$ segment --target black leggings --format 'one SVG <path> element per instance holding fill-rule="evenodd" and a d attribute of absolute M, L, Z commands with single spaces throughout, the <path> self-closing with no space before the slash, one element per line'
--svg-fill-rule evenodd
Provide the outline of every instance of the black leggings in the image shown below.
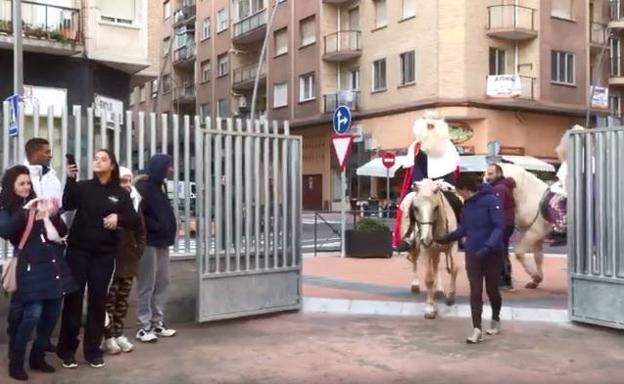
<path fill-rule="evenodd" d="M 482 314 L 483 302 L 482 298 L 483 292 L 483 281 L 485 277 L 486 290 L 492 309 L 492 319 L 498 321 L 502 304 L 502 299 L 499 291 L 498 286 L 503 260 L 503 255 L 499 252 L 492 252 L 485 257 L 479 258 L 473 255 L 466 255 L 466 268 L 470 286 L 470 299 L 473 328 L 482 329 Z"/>

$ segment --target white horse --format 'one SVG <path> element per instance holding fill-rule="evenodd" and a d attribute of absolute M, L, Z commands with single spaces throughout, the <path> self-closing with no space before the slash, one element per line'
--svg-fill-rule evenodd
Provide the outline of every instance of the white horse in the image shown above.
<path fill-rule="evenodd" d="M 552 225 L 543 217 L 540 207 L 541 202 L 548 190 L 548 185 L 533 174 L 518 166 L 512 164 L 500 163 L 504 176 L 513 179 L 516 184 L 513 194 L 515 202 L 515 223 L 516 229 L 520 234 L 519 240 L 515 247 L 515 256 L 531 279 L 525 287 L 531 289 L 536 289 L 543 280 L 543 260 L 544 256 L 543 247 L 544 241 L 552 231 Z M 534 263 L 528 257 L 527 253 L 532 253 L 534 257 Z"/>
<path fill-rule="evenodd" d="M 438 288 L 442 285 L 442 275 L 439 270 L 441 255 L 446 255 L 443 264 L 449 278 L 447 283 L 443 287 L 447 305 L 454 305 L 456 293 L 456 281 L 458 270 L 456 258 L 457 254 L 457 243 L 441 246 L 433 240 L 457 229 L 457 220 L 453 209 L 440 189 L 440 185 L 432 180 L 426 179 L 416 184 L 416 191 L 406 196 L 402 203 L 402 209 L 409 210 L 410 223 L 408 231 L 411 230 L 414 241 L 408 257 L 413 264 L 414 281 L 412 283 L 412 292 L 419 291 L 417 267 L 420 258 L 424 264 L 426 272 L 425 283 L 427 288 L 425 314 L 425 318 L 432 319 L 436 317 L 437 313 L 434 287 Z"/>

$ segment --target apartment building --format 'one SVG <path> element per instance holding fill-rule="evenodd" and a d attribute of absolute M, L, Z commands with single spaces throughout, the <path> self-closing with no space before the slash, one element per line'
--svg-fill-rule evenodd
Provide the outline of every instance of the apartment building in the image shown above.
<path fill-rule="evenodd" d="M 607 25 L 616 29 L 619 1 L 610 3 L 605 0 L 280 0 L 271 28 L 266 61 L 261 71 L 257 113 L 270 119 L 289 120 L 295 133 L 303 136 L 304 209 L 328 208 L 340 197 L 339 176 L 331 148 L 331 114 L 337 105 L 346 104 L 355 112 L 353 132 L 357 138 L 348 167 L 348 195 L 360 197 L 381 194 L 384 182 L 376 178 L 356 176 L 356 169 L 385 150 L 401 154 L 412 141 L 411 124 L 427 110 L 437 110 L 451 125 L 457 148 L 464 154 L 484 154 L 490 141 L 499 142 L 502 154 L 525 155 L 554 161 L 553 150 L 563 131 L 584 119 L 591 85 L 617 87 L 624 79 L 614 76 L 614 59 L 604 58 L 609 39 Z M 170 0 L 162 2 L 163 92 L 158 110 L 214 116 L 248 116 L 258 60 L 274 0 Z M 157 85 L 147 84 L 135 89 L 133 98 L 136 109 L 153 110 Z M 612 90 L 611 109 L 622 99 Z M 606 106 L 595 104 L 594 111 L 607 114 Z M 511 81 L 512 87 L 501 87 L 497 80 Z"/>

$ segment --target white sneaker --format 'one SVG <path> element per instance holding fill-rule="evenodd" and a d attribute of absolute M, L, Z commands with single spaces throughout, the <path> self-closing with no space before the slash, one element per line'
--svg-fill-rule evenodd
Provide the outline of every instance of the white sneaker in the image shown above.
<path fill-rule="evenodd" d="M 481 343 L 483 340 L 483 335 L 481 330 L 477 328 L 474 328 L 473 333 L 471 336 L 466 339 L 466 342 L 469 344 L 474 344 Z"/>
<path fill-rule="evenodd" d="M 116 339 L 118 345 L 121 349 L 122 352 L 127 353 L 132 352 L 134 347 L 134 345 L 130 342 L 129 341 L 126 336 L 121 336 Z"/>
<path fill-rule="evenodd" d="M 121 353 L 122 351 L 115 338 L 109 338 L 104 341 L 104 348 L 103 348 L 105 352 L 111 355 L 116 355 Z"/>
<path fill-rule="evenodd" d="M 497 335 L 501 333 L 501 328 L 500 321 L 498 321 L 492 320 L 490 327 L 486 332 L 489 335 Z"/>
<path fill-rule="evenodd" d="M 139 329 L 136 335 L 136 339 L 142 342 L 147 343 L 154 343 L 158 341 L 158 338 L 154 333 L 152 329 L 147 329 L 140 328 L 142 329 Z"/>
<path fill-rule="evenodd" d="M 162 323 L 155 323 L 153 329 L 154 329 L 154 333 L 159 337 L 171 337 L 175 336 L 177 332 L 176 330 L 167 328 L 164 324 L 164 323 L 160 322 Z"/>

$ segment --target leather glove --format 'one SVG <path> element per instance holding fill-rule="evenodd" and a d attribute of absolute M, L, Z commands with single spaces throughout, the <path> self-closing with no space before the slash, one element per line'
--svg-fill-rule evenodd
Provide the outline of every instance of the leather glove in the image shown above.
<path fill-rule="evenodd" d="M 489 247 L 486 246 L 482 248 L 475 254 L 476 257 L 481 258 L 488 256 L 490 254 L 491 250 Z"/>

